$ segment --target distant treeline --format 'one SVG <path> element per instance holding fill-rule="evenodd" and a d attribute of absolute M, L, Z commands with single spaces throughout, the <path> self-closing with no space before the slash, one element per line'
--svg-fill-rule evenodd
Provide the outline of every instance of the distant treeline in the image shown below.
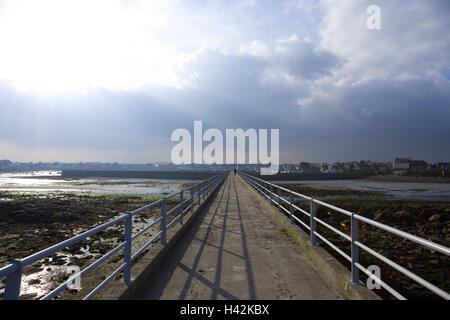
<path fill-rule="evenodd" d="M 220 172 L 214 171 L 126 171 L 116 170 L 112 171 L 104 170 L 63 170 L 61 176 L 67 178 L 85 178 L 89 177 L 110 178 L 137 178 L 160 179 L 171 179 L 202 180 L 212 176 Z"/>
<path fill-rule="evenodd" d="M 270 175 L 265 176 L 255 175 L 253 171 L 247 173 L 257 177 L 264 180 L 279 181 L 285 181 L 308 180 L 330 180 L 353 179 L 361 179 L 366 178 L 374 174 L 352 173 L 340 173 L 324 174 L 316 173 L 318 174 L 312 173 L 293 173 Z"/>

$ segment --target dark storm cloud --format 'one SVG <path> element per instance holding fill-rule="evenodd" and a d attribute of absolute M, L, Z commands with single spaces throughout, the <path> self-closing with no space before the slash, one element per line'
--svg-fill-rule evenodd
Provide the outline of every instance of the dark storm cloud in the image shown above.
<path fill-rule="evenodd" d="M 289 127 L 285 132 L 289 147 L 297 146 L 305 158 L 312 160 L 316 157 L 324 160 L 379 159 L 377 160 L 389 159 L 396 155 L 406 155 L 423 158 L 427 160 L 446 159 L 450 158 L 449 138 L 450 132 L 450 93 L 441 90 L 431 81 L 424 79 L 410 80 L 371 81 L 354 87 L 349 87 L 340 91 L 332 100 L 319 100 L 306 108 L 302 108 L 299 125 L 302 129 L 302 135 Z M 316 155 L 311 157 L 308 153 Z"/>
<path fill-rule="evenodd" d="M 279 48 L 282 52 L 280 55 L 278 63 L 289 73 L 295 76 L 310 80 L 316 80 L 331 75 L 332 70 L 341 68 L 344 62 L 342 59 L 330 52 L 322 49 L 318 49 L 317 46 L 309 42 L 294 40 L 295 41 L 284 42 Z"/>

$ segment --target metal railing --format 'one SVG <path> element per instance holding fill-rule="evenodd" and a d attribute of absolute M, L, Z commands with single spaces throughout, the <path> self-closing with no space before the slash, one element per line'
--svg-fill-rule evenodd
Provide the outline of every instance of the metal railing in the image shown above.
<path fill-rule="evenodd" d="M 164 246 L 167 242 L 167 230 L 177 222 L 183 224 L 183 217 L 190 212 L 192 215 L 195 204 L 200 205 L 223 180 L 226 176 L 226 173 L 221 173 L 203 181 L 158 200 L 136 210 L 124 214 L 114 219 L 46 249 L 19 260 L 14 260 L 8 265 L 0 269 L 0 279 L 6 276 L 6 285 L 4 295 L 4 300 L 14 300 L 19 299 L 23 272 L 23 268 L 84 239 L 101 231 L 124 222 L 124 237 L 123 242 L 107 253 L 60 285 L 42 298 L 42 300 L 52 299 L 64 290 L 67 289 L 71 279 L 84 276 L 116 253 L 123 249 L 124 258 L 123 263 L 108 276 L 94 289 L 83 298 L 86 300 L 91 298 L 96 294 L 114 278 L 123 271 L 123 280 L 127 285 L 131 285 L 131 265 L 134 260 L 147 249 L 149 245 L 160 239 L 160 243 Z M 153 221 L 135 234 L 133 234 L 133 216 L 157 206 L 160 206 L 160 217 Z M 157 224 L 160 224 L 160 231 L 141 247 L 132 256 L 132 243 L 145 232 Z M 167 212 L 167 200 L 179 196 L 179 203 Z M 177 216 L 167 223 L 167 217 L 175 212 L 179 212 Z M 188 197 L 184 197 L 184 193 L 188 193 Z"/>
<path fill-rule="evenodd" d="M 239 171 L 239 175 L 252 187 L 263 195 L 273 205 L 277 206 L 280 214 L 283 212 L 289 216 L 291 224 L 298 223 L 309 231 L 310 235 L 310 242 L 312 246 L 318 246 L 317 237 L 351 263 L 351 277 L 354 284 L 362 285 L 362 283 L 359 279 L 359 271 L 363 272 L 391 294 L 398 299 L 405 300 L 407 299 L 359 263 L 359 248 L 390 266 L 439 296 L 447 300 L 450 300 L 450 295 L 439 288 L 372 249 L 358 240 L 358 222 L 366 223 L 372 226 L 416 243 L 427 248 L 444 254 L 450 256 L 450 249 L 446 247 L 367 218 L 358 214 L 348 211 L 324 202 L 290 190 L 245 173 Z M 346 216 L 351 220 L 351 236 L 340 231 L 320 219 L 316 215 L 316 204 L 323 206 Z M 323 226 L 350 242 L 351 254 L 347 254 L 323 236 L 317 232 L 317 223 Z M 310 210 L 307 212 L 294 204 L 294 196 L 310 202 Z M 297 211 L 309 218 L 309 224 L 302 221 L 293 213 Z M 282 191 L 289 194 L 288 199 L 280 195 Z M 289 210 L 282 206 L 282 203 L 287 203 Z"/>

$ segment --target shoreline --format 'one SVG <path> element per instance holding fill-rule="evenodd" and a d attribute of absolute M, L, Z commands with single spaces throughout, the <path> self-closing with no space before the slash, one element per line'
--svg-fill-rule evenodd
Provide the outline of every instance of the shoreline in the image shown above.
<path fill-rule="evenodd" d="M 450 182 L 450 178 L 432 177 L 424 177 L 406 176 L 384 175 L 374 175 L 376 176 L 371 176 L 360 180 L 364 180 L 380 182 L 396 182 L 417 183 L 428 183 L 449 184 Z"/>
<path fill-rule="evenodd" d="M 407 175 L 374 175 L 353 173 L 331 174 L 306 174 L 295 173 L 287 174 L 279 174 L 263 176 L 254 173 L 246 172 L 249 174 L 266 181 L 276 181 L 280 183 L 291 181 L 307 181 L 340 180 L 359 180 L 364 181 L 387 182 L 397 182 L 420 183 L 431 183 L 450 184 L 450 178 L 436 177 L 409 176 Z"/>

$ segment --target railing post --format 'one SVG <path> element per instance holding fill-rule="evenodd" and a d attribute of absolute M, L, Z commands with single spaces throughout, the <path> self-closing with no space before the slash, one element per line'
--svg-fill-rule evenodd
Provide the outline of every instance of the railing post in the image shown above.
<path fill-rule="evenodd" d="M 124 262 L 126 265 L 124 269 L 124 276 L 123 274 L 125 284 L 130 286 L 131 282 L 131 252 L 132 244 L 131 246 L 132 228 L 132 217 L 130 213 L 127 213 L 127 216 L 125 220 L 124 233 L 124 240 L 126 244 L 124 248 Z"/>
<path fill-rule="evenodd" d="M 167 198 L 164 198 L 162 203 L 161 206 L 161 224 L 160 228 L 162 232 L 161 235 L 161 244 L 164 245 L 166 244 L 166 235 L 167 231 L 166 224 L 166 210 Z"/>
<path fill-rule="evenodd" d="M 206 199 L 205 198 L 204 181 L 202 184 L 201 191 L 202 189 L 201 194 L 202 200 Z"/>
<path fill-rule="evenodd" d="M 352 263 L 351 268 L 352 278 L 352 282 L 359 285 L 360 284 L 359 279 L 359 270 L 357 266 L 356 267 L 356 263 L 359 263 L 359 249 L 355 242 L 358 241 L 358 220 L 354 218 L 354 212 L 351 217 L 351 253 Z"/>
<path fill-rule="evenodd" d="M 203 201 L 205 198 L 204 183 L 203 181 L 201 188 L 200 187 L 201 193 L 201 197 Z"/>
<path fill-rule="evenodd" d="M 184 192 L 182 189 L 180 192 L 180 222 L 181 226 L 183 223 L 183 219 L 184 203 L 183 205 L 184 200 L 183 198 Z"/>
<path fill-rule="evenodd" d="M 293 213 L 293 194 L 291 190 L 290 195 L 290 223 L 293 224 L 294 224 Z"/>
<path fill-rule="evenodd" d="M 191 199 L 190 204 L 191 202 L 191 214 L 193 214 L 194 206 L 194 192 L 193 188 L 194 190 L 193 186 L 190 190 L 190 195 Z"/>
<path fill-rule="evenodd" d="M 314 201 L 315 200 L 311 198 L 310 201 L 310 241 L 312 246 L 316 246 L 318 245 L 317 241 L 317 237 L 315 233 L 317 229 L 317 223 L 315 219 L 316 215 L 316 205 Z"/>
<path fill-rule="evenodd" d="M 273 199 L 273 186 L 271 183 L 270 188 L 270 202 L 271 206 L 274 205 L 272 201 Z"/>
<path fill-rule="evenodd" d="M 6 278 L 6 284 L 4 296 L 4 300 L 18 300 L 20 296 L 20 291 L 22 274 L 23 268 L 22 264 L 20 260 L 14 260 L 10 263 L 16 266 L 16 270 L 8 275 Z"/>
<path fill-rule="evenodd" d="M 198 200 L 197 198 L 198 202 L 198 205 L 200 205 L 201 199 L 201 191 L 200 193 L 201 189 L 201 183 L 199 183 L 198 186 Z"/>
<path fill-rule="evenodd" d="M 278 190 L 278 211 L 281 215 L 281 192 L 279 187 Z"/>

